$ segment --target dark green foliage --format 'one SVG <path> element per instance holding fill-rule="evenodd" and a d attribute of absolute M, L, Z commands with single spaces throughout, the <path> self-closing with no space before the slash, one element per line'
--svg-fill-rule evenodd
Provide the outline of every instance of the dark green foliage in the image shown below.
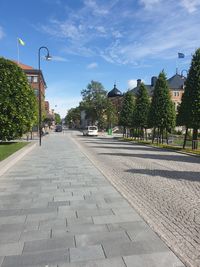
<path fill-rule="evenodd" d="M 22 136 L 26 132 L 30 131 L 37 118 L 37 109 L 36 98 L 33 90 L 28 83 L 26 76 L 22 70 L 14 63 L 10 61 L 0 57 L 0 140 L 9 140 L 18 138 Z"/>
<path fill-rule="evenodd" d="M 117 115 L 117 110 L 116 108 L 110 100 L 108 97 L 107 101 L 105 115 L 106 113 L 107 123 L 107 128 L 110 128 L 117 123 L 118 120 Z"/>
<path fill-rule="evenodd" d="M 192 121 L 191 122 L 191 127 L 194 129 L 199 129 L 200 127 L 200 48 L 198 49 L 197 49 L 193 57 L 191 65 L 185 85 L 185 94 L 187 98 L 188 105 L 190 108 L 188 114 L 189 116 L 188 120 Z"/>
<path fill-rule="evenodd" d="M 200 130 L 200 47 L 199 50 L 198 48 L 193 56 L 191 64 L 187 78 L 185 84 L 185 90 L 184 94 L 182 98 L 182 102 L 178 111 L 178 117 L 177 124 L 182 125 L 186 126 L 186 129 L 191 128 L 193 128 L 193 140 L 197 140 L 198 130 L 199 128 Z"/>
<path fill-rule="evenodd" d="M 77 108 L 72 108 L 69 110 L 68 111 L 68 112 L 65 118 L 65 123 L 69 125 L 71 127 L 73 126 L 80 127 L 80 123 L 81 117 L 80 112 L 81 114 L 80 107 L 75 107 Z"/>
<path fill-rule="evenodd" d="M 187 100 L 188 96 L 187 95 L 188 92 L 184 92 L 182 96 L 181 104 L 179 105 L 177 110 L 178 112 L 176 120 L 176 125 L 179 126 L 183 126 L 190 127 L 191 122 L 188 115 L 189 115 L 189 109 L 190 109 L 188 104 L 189 104 Z"/>
<path fill-rule="evenodd" d="M 136 98 L 135 104 L 134 119 L 134 126 L 138 128 L 147 128 L 148 124 L 148 117 L 150 105 L 150 101 L 147 90 L 144 84 L 142 82 L 137 93 Z"/>
<path fill-rule="evenodd" d="M 162 71 L 159 75 L 158 79 L 157 79 L 154 91 L 150 108 L 149 119 L 149 126 L 154 128 L 154 132 L 153 136 L 155 133 L 155 128 L 159 129 L 157 131 L 160 142 L 162 138 L 162 142 L 163 141 L 163 137 L 164 133 L 165 133 L 167 137 L 167 132 L 174 128 L 175 127 L 175 123 L 176 115 L 174 105 L 172 101 L 171 100 L 170 93 L 167 82 L 165 73 Z"/>
<path fill-rule="evenodd" d="M 124 96 L 122 107 L 119 120 L 120 125 L 126 127 L 132 127 L 133 123 L 133 119 L 134 107 L 134 98 L 132 93 L 128 91 Z"/>
<path fill-rule="evenodd" d="M 62 120 L 61 119 L 60 114 L 55 113 L 54 116 L 55 114 L 55 123 L 57 124 L 61 124 Z"/>
<path fill-rule="evenodd" d="M 103 127 L 104 121 L 103 117 L 107 102 L 107 93 L 101 83 L 92 80 L 90 84 L 88 84 L 87 88 L 81 91 L 82 99 L 83 99 L 81 103 L 80 104 L 80 108 L 86 112 L 86 118 L 90 120 L 92 124 L 98 122 L 98 127 L 101 128 Z"/>

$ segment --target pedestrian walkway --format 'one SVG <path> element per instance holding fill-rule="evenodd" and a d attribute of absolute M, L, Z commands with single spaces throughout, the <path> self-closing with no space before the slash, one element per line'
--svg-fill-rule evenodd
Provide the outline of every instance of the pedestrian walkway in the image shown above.
<path fill-rule="evenodd" d="M 88 159 L 70 139 L 70 133 L 63 134 L 59 133 L 47 136 L 42 139 L 42 147 L 37 147 L 23 158 L 0 178 L 0 267 L 27 267 L 31 266 L 50 267 L 156 267 L 184 267 L 181 262 L 149 227 L 121 195 L 107 180 L 103 175 Z"/>

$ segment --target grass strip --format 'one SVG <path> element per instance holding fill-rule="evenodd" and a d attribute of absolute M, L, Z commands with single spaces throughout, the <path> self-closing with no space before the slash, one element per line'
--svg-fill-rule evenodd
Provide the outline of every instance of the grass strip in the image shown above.
<path fill-rule="evenodd" d="M 29 144 L 29 142 L 0 142 L 0 161 L 4 160 L 6 158 L 14 153 L 25 146 Z"/>

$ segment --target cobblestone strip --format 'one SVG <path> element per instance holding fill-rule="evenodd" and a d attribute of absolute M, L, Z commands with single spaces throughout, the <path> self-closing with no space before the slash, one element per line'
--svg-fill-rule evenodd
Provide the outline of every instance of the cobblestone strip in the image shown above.
<path fill-rule="evenodd" d="M 200 186 L 198 174 L 193 167 L 188 165 L 184 167 L 185 171 L 181 169 L 184 163 L 177 161 L 177 165 L 173 162 L 167 166 L 158 160 L 156 164 L 147 161 L 141 163 L 141 158 L 138 158 L 136 153 L 134 159 L 127 153 L 126 162 L 122 160 L 123 153 L 119 154 L 118 161 L 113 160 L 112 153 L 111 140 L 109 140 L 109 153 L 102 153 L 96 152 L 98 142 L 102 152 L 105 152 L 101 145 L 101 140 L 96 142 L 95 149 L 92 145 L 88 150 L 89 141 L 86 144 L 73 136 L 72 138 L 76 143 L 93 163 L 108 179 L 116 188 L 132 205 L 151 227 L 165 242 L 187 266 L 194 267 L 200 267 L 200 203 Z M 133 161 L 137 168 L 136 172 L 130 170 L 130 165 Z M 197 170 L 199 170 L 199 166 L 195 165 Z M 117 152 L 115 144 L 115 154 Z M 183 159 L 187 161 L 188 157 Z M 173 177 L 170 176 L 173 171 Z M 144 170 L 145 163 L 146 172 Z M 182 176 L 180 180 L 180 172 Z M 104 144 L 107 142 L 104 139 Z M 140 151 L 140 146 L 137 151 Z M 175 152 L 173 157 L 176 157 Z M 158 149 L 157 153 L 160 153 Z"/>

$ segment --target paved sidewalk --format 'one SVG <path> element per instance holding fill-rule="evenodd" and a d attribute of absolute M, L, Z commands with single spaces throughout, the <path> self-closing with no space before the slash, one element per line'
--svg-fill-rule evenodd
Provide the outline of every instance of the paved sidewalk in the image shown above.
<path fill-rule="evenodd" d="M 18 163 L 0 177 L 0 267 L 26 267 L 30 266 L 53 267 L 105 267 L 109 266 L 116 267 L 183 267 L 183 265 L 178 259 L 146 224 L 129 204 L 94 166 L 69 138 L 70 133 L 64 134 L 51 134 L 42 140 L 42 147 L 37 147 L 22 159 Z"/>

